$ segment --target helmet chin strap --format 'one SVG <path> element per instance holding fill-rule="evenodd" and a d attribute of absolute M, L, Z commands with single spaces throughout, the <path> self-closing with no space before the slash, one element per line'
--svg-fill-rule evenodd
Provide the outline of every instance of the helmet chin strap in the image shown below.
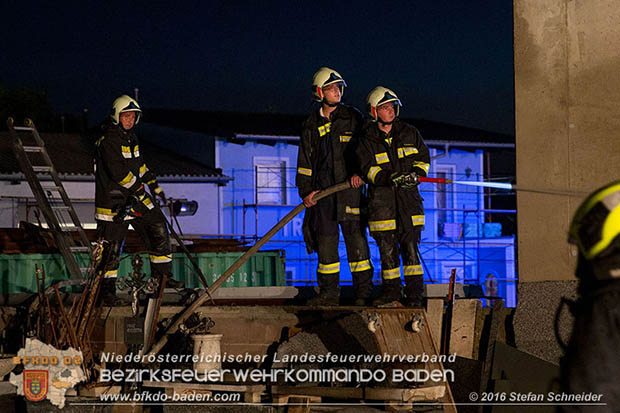
<path fill-rule="evenodd" d="M 324 99 L 323 99 L 322 103 L 330 107 L 335 107 L 339 105 L 341 103 L 339 102 L 334 104 L 326 102 L 328 101 Z"/>
<path fill-rule="evenodd" d="M 387 122 L 383 121 L 382 119 L 378 117 L 377 122 L 383 125 L 389 125 L 393 124 L 394 120 Z"/>

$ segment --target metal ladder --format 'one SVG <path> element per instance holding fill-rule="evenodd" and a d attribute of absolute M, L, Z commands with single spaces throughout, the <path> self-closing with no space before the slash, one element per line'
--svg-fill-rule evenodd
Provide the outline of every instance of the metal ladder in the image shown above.
<path fill-rule="evenodd" d="M 60 179 L 42 140 L 32 120 L 27 118 L 23 127 L 15 126 L 13 118 L 8 118 L 7 123 L 10 135 L 13 140 L 14 151 L 19 164 L 37 201 L 40 210 L 43 214 L 45 220 L 66 263 L 71 279 L 80 281 L 86 277 L 88 268 L 80 268 L 75 253 L 91 253 L 91 245 Z M 43 186 L 37 174 L 46 174 L 50 176 L 52 185 Z M 77 232 L 79 236 L 79 241 L 74 239 L 72 232 Z"/>

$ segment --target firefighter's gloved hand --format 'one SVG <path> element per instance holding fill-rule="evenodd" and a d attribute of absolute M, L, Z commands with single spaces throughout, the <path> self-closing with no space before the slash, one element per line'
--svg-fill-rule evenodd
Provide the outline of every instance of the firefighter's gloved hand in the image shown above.
<path fill-rule="evenodd" d="M 132 214 L 132 210 L 140 201 L 140 200 L 137 194 L 131 194 L 127 199 L 126 203 L 118 212 L 113 218 L 113 222 L 120 223 L 124 221 L 125 217 Z"/>
<path fill-rule="evenodd" d="M 418 175 L 414 172 L 406 173 L 398 172 L 394 172 L 396 173 L 391 174 L 391 181 L 393 186 L 399 188 L 407 189 L 416 187 L 419 183 L 419 179 Z"/>

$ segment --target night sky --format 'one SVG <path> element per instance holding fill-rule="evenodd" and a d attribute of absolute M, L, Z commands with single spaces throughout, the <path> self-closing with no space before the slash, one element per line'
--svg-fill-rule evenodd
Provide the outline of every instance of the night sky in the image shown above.
<path fill-rule="evenodd" d="M 311 98 L 310 87 L 313 73 L 322 65 L 337 69 L 347 82 L 344 101 L 361 108 L 369 91 L 379 84 L 395 90 L 404 104 L 402 116 L 446 122 L 510 134 L 514 131 L 512 20 L 512 1 L 382 1 L 242 2 L 226 1 L 128 2 L 19 2 L 2 6 L 3 49 L 0 67 L 0 86 L 7 88 L 27 87 L 46 92 L 55 111 L 78 114 L 84 106 L 89 109 L 91 124 L 105 116 L 113 99 L 123 93 L 133 94 L 133 88 L 139 88 L 140 105 L 151 108 L 194 109 L 299 114 L 309 111 Z"/>

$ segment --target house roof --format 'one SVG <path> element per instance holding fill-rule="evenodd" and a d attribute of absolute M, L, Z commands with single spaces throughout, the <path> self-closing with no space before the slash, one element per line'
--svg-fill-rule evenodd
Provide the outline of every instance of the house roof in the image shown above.
<path fill-rule="evenodd" d="M 143 121 L 149 123 L 203 133 L 210 136 L 229 138 L 237 138 L 264 137 L 266 141 L 277 139 L 281 137 L 299 137 L 302 123 L 307 115 L 223 112 L 153 108 L 145 110 Z M 405 121 L 417 127 L 426 141 L 431 141 L 440 144 L 447 141 L 454 146 L 463 145 L 468 147 L 467 143 L 496 144 L 508 146 L 514 146 L 515 140 L 514 136 L 461 126 L 420 119 L 405 119 Z"/>
<path fill-rule="evenodd" d="M 170 150 L 162 148 L 142 139 L 140 143 L 140 148 L 150 169 L 154 171 L 163 181 L 179 179 L 207 182 L 212 181 L 225 182 L 231 179 L 222 174 L 221 169 L 213 168 Z M 93 175 L 93 166 L 94 144 L 93 140 L 77 134 L 41 133 L 41 137 L 45 142 L 47 151 L 51 158 L 58 173 L 64 175 L 64 179 L 76 178 Z M 21 173 L 13 148 L 12 141 L 9 132 L 0 132 L 0 174 L 12 174 Z"/>

